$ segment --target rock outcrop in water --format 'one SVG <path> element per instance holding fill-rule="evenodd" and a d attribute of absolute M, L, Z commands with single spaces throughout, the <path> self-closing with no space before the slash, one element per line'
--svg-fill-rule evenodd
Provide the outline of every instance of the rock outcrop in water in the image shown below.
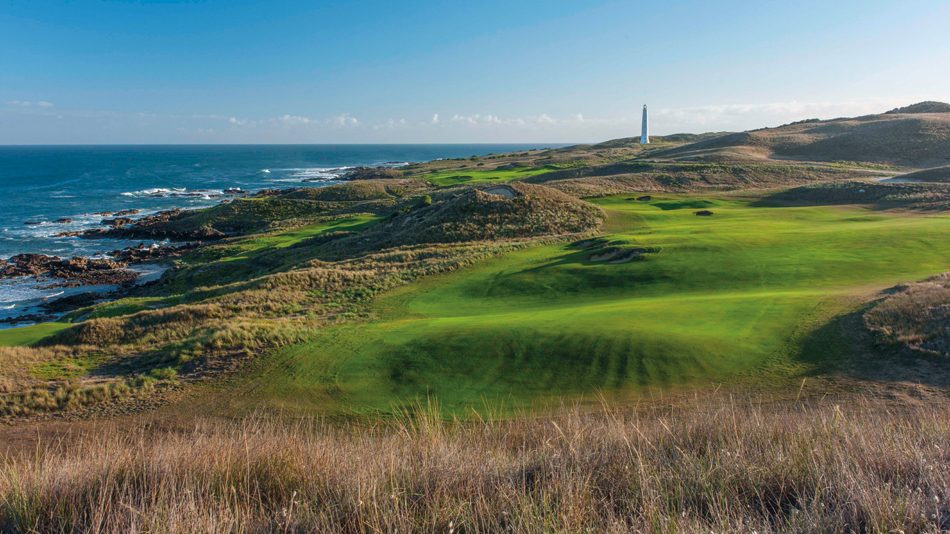
<path fill-rule="evenodd" d="M 48 287 L 66 287 L 82 285 L 113 285 L 129 283 L 136 280 L 139 274 L 125 269 L 126 264 L 108 259 L 93 259 L 81 257 L 74 257 L 70 259 L 62 259 L 58 257 L 39 254 L 20 254 L 11 258 L 7 261 L 0 260 L 0 278 L 13 278 L 27 276 L 39 278 L 55 278 L 65 280 Z"/>
<path fill-rule="evenodd" d="M 143 243 L 136 246 L 110 252 L 111 259 L 75 257 L 67 259 L 39 254 L 21 254 L 13 257 L 6 261 L 0 259 L 0 279 L 29 276 L 41 279 L 62 279 L 46 287 L 74 287 L 82 285 L 119 285 L 134 282 L 140 274 L 126 269 L 130 265 L 140 264 L 172 257 L 179 257 L 201 246 L 197 244 L 187 244 L 179 246 L 169 246 L 147 245 Z"/>
<path fill-rule="evenodd" d="M 189 228 L 182 225 L 173 224 L 177 221 L 194 213 L 193 211 L 176 209 L 156 213 L 135 221 L 125 217 L 102 220 L 103 224 L 112 225 L 107 229 L 93 229 L 82 232 L 79 236 L 85 239 L 139 239 L 185 241 L 213 241 L 225 237 L 224 232 L 208 227 Z"/>

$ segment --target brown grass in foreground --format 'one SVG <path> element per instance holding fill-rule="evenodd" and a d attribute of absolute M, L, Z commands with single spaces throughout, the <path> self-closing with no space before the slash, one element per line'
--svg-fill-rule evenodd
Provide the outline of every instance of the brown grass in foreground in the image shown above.
<path fill-rule="evenodd" d="M 263 416 L 232 422 L 199 422 L 192 432 L 155 434 L 112 430 L 74 442 L 39 449 L 35 455 L 7 456 L 0 467 L 0 530 L 18 532 L 654 532 L 937 532 L 950 526 L 950 413 L 942 406 L 897 406 L 867 399 L 840 406 L 833 404 L 762 405 L 722 398 L 681 409 L 589 414 L 569 411 L 551 416 L 498 422 L 452 423 L 422 414 L 374 425 L 334 425 L 313 421 L 291 423 Z"/>

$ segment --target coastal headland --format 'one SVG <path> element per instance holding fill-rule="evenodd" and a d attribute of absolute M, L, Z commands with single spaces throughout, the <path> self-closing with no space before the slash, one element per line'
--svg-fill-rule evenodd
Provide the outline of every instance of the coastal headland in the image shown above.
<path fill-rule="evenodd" d="M 41 324 L 0 330 L 0 439 L 15 468 L 0 467 L 0 525 L 52 527 L 60 498 L 78 525 L 90 525 L 95 492 L 104 491 L 115 526 L 141 525 L 141 517 L 184 518 L 185 506 L 169 495 L 205 484 L 203 497 L 190 494 L 199 521 L 257 521 L 267 529 L 359 531 L 426 530 L 492 531 L 550 521 L 552 531 L 607 530 L 669 525 L 775 528 L 798 524 L 832 531 L 946 528 L 950 523 L 946 476 L 948 439 L 950 260 L 950 105 L 930 102 L 867 117 L 804 122 L 747 132 L 621 139 L 600 143 L 349 170 L 336 185 L 233 192 L 212 208 L 117 216 L 68 238 L 140 240 L 144 243 L 97 258 L 64 259 L 24 253 L 0 263 L 2 278 L 29 276 L 66 287 L 115 286 L 110 292 L 78 293 L 44 304 L 45 313 L 23 319 Z M 129 267 L 159 265 L 161 275 L 140 284 Z M 90 458 L 97 451 L 128 470 L 117 475 Z M 152 502 L 143 488 L 153 482 L 164 488 Z M 78 481 L 105 480 L 94 492 Z M 83 466 L 65 475 L 67 458 Z M 35 477 L 14 481 L 14 470 Z"/>

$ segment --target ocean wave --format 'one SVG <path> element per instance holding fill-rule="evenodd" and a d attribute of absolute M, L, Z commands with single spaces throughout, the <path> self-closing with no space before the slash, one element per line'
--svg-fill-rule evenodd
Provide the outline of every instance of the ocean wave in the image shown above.
<path fill-rule="evenodd" d="M 17 306 L 15 304 L 5 305 L 0 304 L 0 309 L 4 310 L 8 310 L 13 309 Z"/>
<path fill-rule="evenodd" d="M 142 198 L 140 197 L 153 198 L 197 198 L 205 200 L 210 200 L 216 196 L 220 196 L 223 192 L 219 190 L 199 189 L 201 190 L 190 190 L 186 188 L 152 188 L 138 191 L 121 193 L 121 196 L 133 197 Z"/>
<path fill-rule="evenodd" d="M 134 196 L 132 197 L 141 196 L 164 195 L 176 192 L 183 192 L 187 190 L 186 188 L 152 188 L 138 191 L 121 193 L 122 196 Z"/>
<path fill-rule="evenodd" d="M 338 167 L 336 168 L 305 168 L 285 169 L 292 173 L 283 178 L 273 179 L 270 181 L 289 182 L 303 182 L 332 181 L 339 180 L 341 177 L 350 167 Z"/>
<path fill-rule="evenodd" d="M 270 174 L 271 172 L 271 171 L 267 169 L 264 169 L 259 172 L 266 174 Z"/>

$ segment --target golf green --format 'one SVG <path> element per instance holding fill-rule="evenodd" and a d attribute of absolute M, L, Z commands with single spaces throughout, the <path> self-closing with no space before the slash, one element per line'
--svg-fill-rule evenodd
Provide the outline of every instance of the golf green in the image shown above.
<path fill-rule="evenodd" d="M 451 273 L 426 278 L 390 292 L 375 303 L 379 321 L 337 327 L 308 342 L 284 349 L 274 356 L 275 366 L 258 377 L 258 392 L 284 407 L 299 402 L 363 411 L 388 410 L 395 404 L 433 396 L 449 411 L 477 410 L 501 403 L 521 404 L 600 391 L 616 395 L 635 394 L 648 386 L 672 387 L 753 378 L 766 370 L 785 369 L 791 374 L 806 370 L 800 353 L 803 336 L 845 309 L 855 296 L 950 269 L 950 218 L 878 212 L 859 207 L 769 207 L 747 199 L 670 197 L 641 202 L 628 195 L 595 200 L 608 214 L 601 243 L 586 249 L 568 243 L 537 247 L 503 255 Z M 650 251 L 624 263 L 590 260 L 604 247 Z"/>

